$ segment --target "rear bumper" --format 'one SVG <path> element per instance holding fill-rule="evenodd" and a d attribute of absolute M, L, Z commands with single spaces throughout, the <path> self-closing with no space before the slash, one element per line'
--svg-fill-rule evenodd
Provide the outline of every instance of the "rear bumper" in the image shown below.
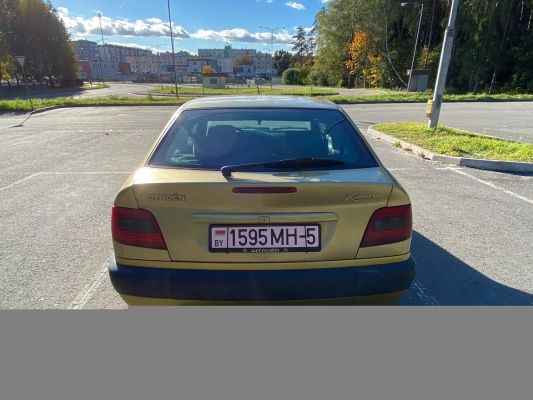
<path fill-rule="evenodd" d="M 266 270 L 256 271 L 171 269 L 139 267 L 117 264 L 113 258 L 110 262 L 109 269 L 110 278 L 114 288 L 120 295 L 133 297 L 197 301 L 260 302 L 270 302 L 361 297 L 401 292 L 409 288 L 414 278 L 416 269 L 416 263 L 411 256 L 407 261 L 387 264 L 352 267 L 297 270 Z"/>

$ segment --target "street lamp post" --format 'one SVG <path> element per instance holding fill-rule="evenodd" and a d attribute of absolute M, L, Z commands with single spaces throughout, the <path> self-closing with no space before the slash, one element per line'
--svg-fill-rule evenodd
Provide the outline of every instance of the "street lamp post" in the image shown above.
<path fill-rule="evenodd" d="M 166 44 L 162 44 L 155 46 L 157 47 L 158 59 L 158 69 L 159 79 L 161 86 L 162 91 L 163 89 L 163 87 L 161 73 L 161 69 L 160 56 L 159 47 L 164 46 L 166 46 Z"/>
<path fill-rule="evenodd" d="M 420 13 L 418 26 L 417 31 L 414 48 L 413 56 L 412 61 L 407 88 L 407 92 L 411 91 L 410 90 L 410 84 L 413 72 L 414 64 L 415 62 L 416 52 L 418 41 L 419 34 L 420 30 L 421 22 L 423 11 L 424 4 L 414 3 L 409 3 L 405 2 L 400 4 L 402 5 L 400 6 L 412 5 L 410 4 L 420 5 Z"/>
<path fill-rule="evenodd" d="M 170 0 L 167 0 L 168 11 L 169 19 L 170 36 L 172 49 L 173 62 L 174 74 L 174 78 L 176 94 L 177 98 L 179 98 L 178 88 L 177 83 L 177 76 L 176 63 L 174 46 L 174 42 L 172 28 L 171 16 L 170 5 Z"/>
<path fill-rule="evenodd" d="M 263 26 L 259 26 L 259 28 L 266 29 L 270 31 L 271 33 L 271 55 L 273 55 L 273 32 L 278 29 L 285 29 L 285 27 L 270 28 Z M 271 57 L 271 61 L 270 72 L 269 77 L 270 75 L 271 88 L 272 90 L 272 73 L 273 67 L 272 63 L 273 57 Z"/>
<path fill-rule="evenodd" d="M 98 59 L 94 60 L 97 61 L 99 61 L 100 68 L 102 76 L 102 83 L 105 84 L 104 73 L 103 67 L 102 64 L 102 58 L 100 54 L 100 49 L 98 49 Z M 104 43 L 105 44 L 103 36 L 101 40 L 96 40 L 97 44 L 101 41 L 102 41 L 102 53 L 104 57 L 104 62 L 106 61 L 105 54 L 105 48 L 103 48 Z M 110 39 L 108 38 L 107 38 L 105 39 Z"/>
<path fill-rule="evenodd" d="M 263 50 L 267 50 L 267 53 L 266 52 L 265 55 L 265 63 L 264 61 L 265 68 L 265 72 L 266 74 L 267 64 L 267 54 L 270 56 L 270 49 L 266 48 L 263 48 Z"/>

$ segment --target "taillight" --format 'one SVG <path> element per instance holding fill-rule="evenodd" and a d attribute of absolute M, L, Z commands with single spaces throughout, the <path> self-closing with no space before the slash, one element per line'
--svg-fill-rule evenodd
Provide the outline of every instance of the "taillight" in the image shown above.
<path fill-rule="evenodd" d="M 113 206 L 112 211 L 112 238 L 117 242 L 126 245 L 157 249 L 167 249 L 162 233 L 156 220 L 152 213 L 147 210 L 141 209 L 133 209 Z"/>
<path fill-rule="evenodd" d="M 365 233 L 361 242 L 360 247 L 367 247 L 376 246 L 399 242 L 409 239 L 412 233 L 412 216 L 411 205 L 405 205 L 403 206 L 387 207 L 376 210 L 373 214 L 366 228 Z"/>

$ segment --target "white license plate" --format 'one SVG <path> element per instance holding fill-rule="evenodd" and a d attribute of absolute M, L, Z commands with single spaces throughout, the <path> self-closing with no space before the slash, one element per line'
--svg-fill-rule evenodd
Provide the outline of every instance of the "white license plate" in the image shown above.
<path fill-rule="evenodd" d="M 210 252 L 241 252 L 245 253 L 250 252 L 317 252 L 321 250 L 320 231 L 320 226 L 317 224 L 306 224 L 302 225 L 270 225 L 246 226 L 210 225 Z"/>

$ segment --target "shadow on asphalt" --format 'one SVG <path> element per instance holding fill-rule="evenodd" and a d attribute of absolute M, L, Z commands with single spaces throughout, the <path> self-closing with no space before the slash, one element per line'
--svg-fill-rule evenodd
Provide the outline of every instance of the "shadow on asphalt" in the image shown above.
<path fill-rule="evenodd" d="M 533 294 L 521 291 L 497 282 L 489 278 L 419 233 L 414 230 L 411 248 L 412 254 L 417 263 L 417 271 L 415 280 L 428 296 L 435 298 L 440 305 L 485 305 L 489 306 L 502 305 L 533 305 Z M 417 289 L 413 285 L 396 305 L 422 305 L 427 304 L 416 291 Z M 505 269 L 507 265 L 500 265 L 499 268 Z"/>

